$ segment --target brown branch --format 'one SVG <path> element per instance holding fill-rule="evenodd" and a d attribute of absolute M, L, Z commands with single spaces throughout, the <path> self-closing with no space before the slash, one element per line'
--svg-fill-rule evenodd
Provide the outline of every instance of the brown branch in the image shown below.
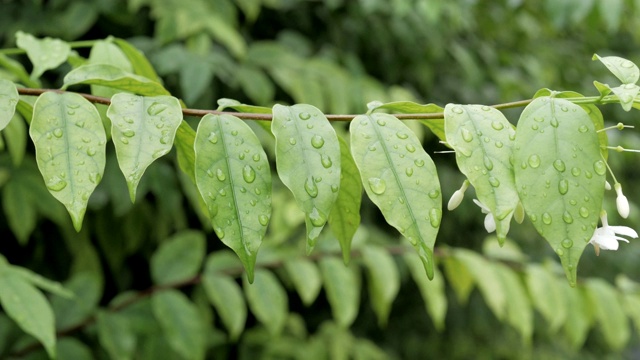
<path fill-rule="evenodd" d="M 230 114 L 241 119 L 250 120 L 259 120 L 272 121 L 272 115 L 270 114 L 231 112 L 213 110 L 199 109 L 192 109 L 186 108 L 181 110 L 184 116 L 189 116 L 202 117 L 208 114 Z M 395 117 L 401 120 L 435 120 L 444 118 L 444 113 L 439 112 L 437 113 L 394 114 Z M 22 95 L 38 96 L 46 92 L 66 93 L 66 90 L 50 89 L 18 88 L 18 93 Z M 497 109 L 503 109 L 523 107 L 529 104 L 532 100 L 528 99 L 519 101 L 498 104 L 491 106 Z M 111 100 L 108 98 L 82 93 L 73 92 L 82 96 L 90 102 L 107 105 L 111 105 Z M 329 121 L 350 121 L 358 115 L 352 114 L 345 114 L 341 115 L 331 114 L 327 114 L 326 116 Z"/>

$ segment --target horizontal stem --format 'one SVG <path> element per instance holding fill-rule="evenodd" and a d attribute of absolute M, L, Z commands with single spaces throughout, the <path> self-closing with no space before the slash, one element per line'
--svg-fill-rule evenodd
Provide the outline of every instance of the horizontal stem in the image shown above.
<path fill-rule="evenodd" d="M 89 47 L 93 46 L 96 42 L 95 40 L 87 40 L 83 41 L 79 41 L 71 42 L 66 43 L 72 48 L 82 48 Z M 4 49 L 0 49 L 0 54 L 9 55 L 14 55 L 25 54 L 27 50 L 20 48 L 8 48 Z"/>

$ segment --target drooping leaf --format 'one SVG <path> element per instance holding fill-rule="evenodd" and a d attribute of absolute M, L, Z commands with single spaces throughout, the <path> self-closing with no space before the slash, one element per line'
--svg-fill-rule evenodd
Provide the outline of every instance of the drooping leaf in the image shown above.
<path fill-rule="evenodd" d="M 445 128 L 447 143 L 455 150 L 457 163 L 460 170 L 469 180 L 476 190 L 476 194 L 480 202 L 490 210 L 496 224 L 496 232 L 499 242 L 503 244 L 509 230 L 511 218 L 519 201 L 513 174 L 513 166 L 510 162 L 515 136 L 515 130 L 501 112 L 489 106 L 448 104 L 445 108 Z"/>
<path fill-rule="evenodd" d="M 494 264 L 488 261 L 476 253 L 472 251 L 464 249 L 456 249 L 454 253 L 455 258 L 465 266 L 477 285 L 489 308 L 493 312 L 497 319 L 502 320 L 508 310 L 506 309 L 507 301 L 507 294 L 504 288 L 505 286 Z"/>
<path fill-rule="evenodd" d="M 42 87 L 40 81 L 37 79 L 32 79 L 26 71 L 23 65 L 19 62 L 11 58 L 4 54 L 0 54 L 0 67 L 4 68 L 14 75 L 18 81 L 28 87 L 34 88 L 38 88 Z"/>
<path fill-rule="evenodd" d="M 245 277 L 243 286 L 249 307 L 257 319 L 266 327 L 270 334 L 275 336 L 281 333 L 284 327 L 289 309 L 288 300 L 286 292 L 274 274 L 269 271 L 262 269 L 256 269 L 255 274 L 255 280 L 253 284 L 249 284 Z"/>
<path fill-rule="evenodd" d="M 593 278 L 586 282 L 585 286 L 587 290 L 591 305 L 594 309 L 595 317 L 599 325 L 599 329 L 609 347 L 615 350 L 621 350 L 629 340 L 631 335 L 628 318 L 624 312 L 618 291 L 614 287 L 604 280 Z"/>
<path fill-rule="evenodd" d="M 349 263 L 351 252 L 351 242 L 360 224 L 360 210 L 363 189 L 358 170 L 347 143 L 343 138 L 338 137 L 340 145 L 341 159 L 341 169 L 342 175 L 340 181 L 340 189 L 334 206 L 329 216 L 329 224 L 333 234 L 338 240 L 340 244 L 345 265 Z"/>
<path fill-rule="evenodd" d="M 386 103 L 375 107 L 375 110 L 382 109 L 389 110 L 395 113 L 410 114 L 422 114 L 443 113 L 444 109 L 441 107 L 434 104 L 419 104 L 409 101 L 397 101 L 395 102 Z M 446 141 L 445 128 L 444 119 L 432 119 L 428 120 L 421 120 L 420 122 L 426 126 L 442 141 Z"/>
<path fill-rule="evenodd" d="M 47 37 L 43 39 L 38 39 L 31 35 L 18 30 L 16 34 L 16 45 L 27 52 L 27 55 L 32 63 L 33 67 L 31 78 L 37 79 L 47 70 L 56 68 L 67 60 L 71 50 L 70 46 L 64 41 Z"/>
<path fill-rule="evenodd" d="M 187 122 L 183 120 L 177 130 L 174 144 L 176 148 L 178 164 L 182 171 L 189 176 L 189 177 L 194 184 L 196 183 L 195 178 L 195 151 L 194 147 L 196 132 L 191 128 Z"/>
<path fill-rule="evenodd" d="M 157 82 L 159 78 L 155 71 L 155 70 L 143 53 L 137 49 L 125 40 L 118 38 L 113 38 L 112 41 L 120 47 L 120 48 L 127 57 L 133 68 L 133 72 L 138 75 L 143 76 L 149 79 Z"/>
<path fill-rule="evenodd" d="M 622 108 L 626 111 L 630 111 L 634 105 L 634 101 L 640 91 L 640 87 L 635 84 L 626 84 L 616 87 L 610 88 L 613 93 L 619 98 Z"/>
<path fill-rule="evenodd" d="M 157 251 L 152 255 L 150 263 L 151 267 L 151 275 L 154 283 L 159 285 L 172 283 L 186 280 L 196 275 L 200 269 L 205 255 L 205 238 L 203 232 L 192 230 L 185 230 L 176 234 L 166 241 L 162 243 Z"/>
<path fill-rule="evenodd" d="M 178 291 L 173 289 L 155 293 L 151 298 L 151 305 L 153 313 L 158 322 L 166 340 L 172 349 L 186 359 L 204 359 L 206 344 L 206 328 L 196 307 L 185 295 Z"/>
<path fill-rule="evenodd" d="M 78 324 L 93 314 L 102 295 L 103 287 L 103 281 L 100 274 L 85 272 L 74 273 L 69 280 L 65 281 L 64 286 L 67 290 L 73 293 L 73 297 L 55 295 L 51 300 L 51 305 L 55 315 L 56 330 L 64 329 Z"/>
<path fill-rule="evenodd" d="M 4 129 L 2 133 L 4 136 L 6 144 L 11 156 L 14 166 L 19 167 L 24 158 L 27 148 L 27 128 L 24 119 L 19 113 L 15 113 L 12 119 Z"/>
<path fill-rule="evenodd" d="M 434 164 L 414 134 L 399 120 L 388 114 L 358 115 L 350 124 L 351 142 L 351 151 L 360 172 L 362 182 L 369 198 L 379 207 L 387 222 L 398 230 L 413 245 L 421 259 L 428 277 L 433 279 L 433 248 L 441 220 L 441 195 L 439 182 Z"/>
<path fill-rule="evenodd" d="M 11 317 L 22 330 L 36 338 L 44 346 L 50 358 L 55 358 L 56 354 L 54 319 L 53 313 L 47 299 L 36 288 L 23 278 L 14 273 L 9 269 L 5 268 L 4 270 L 0 269 L 0 303 L 3 309 L 9 317 Z"/>
<path fill-rule="evenodd" d="M 411 253 L 405 253 L 403 258 L 408 267 L 414 281 L 417 285 L 425 305 L 426 310 L 430 316 L 436 328 L 440 331 L 444 330 L 446 313 L 448 305 L 445 290 L 445 284 L 444 279 L 437 267 L 434 267 L 434 277 L 430 281 L 425 275 L 422 264 L 417 254 Z"/>
<path fill-rule="evenodd" d="M 598 60 L 604 64 L 611 72 L 615 76 L 624 84 L 635 84 L 640 77 L 640 69 L 632 62 L 626 59 L 619 57 L 615 56 L 611 56 L 601 57 L 597 54 L 593 54 L 592 60 Z"/>
<path fill-rule="evenodd" d="M 39 97 L 34 106 L 34 114 L 29 133 L 36 149 L 36 158 L 38 167 L 51 194 L 67 208 L 76 230 L 80 231 L 88 200 L 93 191 L 102 178 L 105 164 L 105 152 L 106 136 L 98 113 L 94 106 L 78 94 L 46 92 Z"/>
<path fill-rule="evenodd" d="M 393 302 L 398 294 L 400 287 L 400 276 L 397 267 L 393 258 L 386 250 L 376 246 L 368 245 L 362 251 L 364 265 L 367 269 L 369 294 L 373 309 L 378 320 L 379 325 L 383 327 L 386 326 Z"/>
<path fill-rule="evenodd" d="M 112 65 L 102 64 L 90 64 L 88 65 L 83 65 L 69 72 L 64 78 L 64 89 L 72 85 L 83 84 L 96 85 L 100 85 L 134 93 L 141 95 L 148 96 L 170 95 L 170 93 L 159 83 L 142 76 L 129 73 L 124 71 L 119 68 Z"/>
<path fill-rule="evenodd" d="M 582 252 L 594 233 L 598 220 L 604 193 L 606 166 L 601 158 L 599 142 L 592 122 L 588 114 L 580 107 L 566 100 L 550 97 L 539 97 L 532 101 L 522 112 L 516 134 L 514 157 L 514 166 L 516 186 L 525 211 L 536 229 L 549 243 L 560 258 L 570 284 L 575 287 L 577 272 L 577 266 Z"/>
<path fill-rule="evenodd" d="M 258 249 L 266 232 L 271 215 L 271 175 L 268 159 L 256 136 L 243 121 L 231 115 L 213 115 L 209 114 L 202 119 L 198 127 L 195 143 L 195 174 L 197 186 L 208 208 L 214 229 L 219 238 L 236 253 L 241 260 L 248 274 L 249 282 L 253 282 L 253 271 Z"/>
<path fill-rule="evenodd" d="M 158 158 L 168 153 L 171 149 L 177 129 L 182 121 L 181 107 L 178 99 L 170 96 L 144 97 L 124 93 L 120 93 L 113 96 L 107 114 L 112 123 L 112 136 L 115 147 L 119 165 L 125 177 L 129 190 L 131 201 L 135 201 L 137 186 L 147 167 Z"/>
<path fill-rule="evenodd" d="M 209 300 L 216 310 L 218 315 L 227 329 L 230 337 L 233 341 L 237 340 L 242 333 L 244 329 L 247 316 L 247 308 L 241 288 L 233 278 L 222 273 L 206 270 L 202 276 L 202 284 Z"/>
<path fill-rule="evenodd" d="M 16 266 L 12 266 L 11 271 L 15 274 L 21 277 L 26 281 L 39 288 L 48 292 L 59 296 L 63 298 L 73 298 L 74 294 L 70 291 L 66 289 L 59 283 L 55 281 L 50 280 L 26 268 Z"/>
<path fill-rule="evenodd" d="M 18 103 L 19 97 L 16 86 L 13 82 L 6 80 L 0 78 L 0 130 L 3 130 L 9 123 L 13 117 L 17 103 Z"/>
<path fill-rule="evenodd" d="M 524 344 L 530 344 L 532 340 L 533 329 L 534 325 L 533 309 L 526 290 L 520 277 L 510 268 L 502 263 L 493 263 L 495 271 L 501 279 L 506 296 L 506 303 L 505 320 L 520 333 Z"/>
<path fill-rule="evenodd" d="M 331 307 L 333 316 L 336 323 L 347 329 L 353 322 L 358 314 L 360 299 L 360 283 L 358 278 L 353 269 L 344 265 L 338 258 L 332 257 L 323 257 L 319 263 L 320 269 L 327 298 Z"/>
<path fill-rule="evenodd" d="M 545 319 L 549 324 L 550 331 L 555 332 L 562 326 L 567 316 L 567 304 L 564 298 L 564 294 L 556 277 L 547 270 L 539 265 L 533 264 L 529 264 L 526 268 L 526 281 L 531 300 L 534 307 Z"/>
<path fill-rule="evenodd" d="M 319 270 L 315 263 L 305 258 L 293 258 L 285 262 L 285 268 L 292 282 L 304 305 L 307 306 L 311 305 L 317 297 L 322 287 L 322 282 Z"/>
<path fill-rule="evenodd" d="M 98 312 L 97 321 L 98 339 L 101 345 L 107 352 L 112 359 L 124 359 L 122 360 L 132 359 L 136 345 L 136 337 L 130 326 L 130 322 L 128 318 L 118 313 L 109 313 L 103 312 Z"/>
<path fill-rule="evenodd" d="M 36 206 L 30 197 L 31 189 L 28 185 L 21 181 L 21 174 L 17 172 L 2 188 L 2 206 L 7 224 L 20 244 L 26 244 L 31 234 L 36 227 L 37 217 Z"/>
<path fill-rule="evenodd" d="M 318 109 L 310 105 L 299 104 L 289 107 L 278 105 L 273 106 L 273 119 L 271 129 L 276 139 L 276 162 L 278 175 L 284 184 L 291 190 L 299 206 L 304 211 L 307 231 L 307 253 L 311 252 L 319 235 L 325 224 L 337 198 L 340 187 L 341 162 L 340 147 L 335 131 L 326 118 Z"/>

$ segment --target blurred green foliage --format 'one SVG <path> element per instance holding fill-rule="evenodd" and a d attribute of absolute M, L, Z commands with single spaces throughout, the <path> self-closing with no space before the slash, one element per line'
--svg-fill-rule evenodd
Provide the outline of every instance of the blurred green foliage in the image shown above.
<path fill-rule="evenodd" d="M 3 131 L 0 176 L 4 220 L 0 221 L 0 251 L 11 265 L 0 264 L 0 277 L 24 268 L 61 283 L 77 296 L 72 298 L 32 281 L 49 292 L 58 335 L 58 359 L 109 358 L 294 358 L 369 359 L 382 358 L 569 359 L 632 358 L 638 354 L 640 247 L 632 243 L 597 257 L 588 250 L 580 262 L 578 290 L 568 288 L 552 251 L 529 223 L 513 227 L 506 247 L 497 249 L 495 237 L 486 239 L 479 210 L 467 199 L 459 210 L 445 213 L 436 245 L 439 262 L 435 283 L 416 273 L 410 255 L 397 256 L 399 238 L 368 199 L 363 198 L 362 225 L 353 241 L 354 255 L 348 268 L 341 265 L 338 242 L 325 230 L 311 258 L 304 257 L 304 219 L 289 191 L 274 177 L 272 222 L 259 255 L 255 285 L 242 284 L 239 264 L 216 237 L 200 207 L 197 191 L 188 177 L 177 169 L 175 152 L 151 165 L 141 180 L 134 205 L 130 202 L 126 183 L 118 170 L 112 147 L 107 153 L 105 177 L 91 198 L 82 231 L 76 234 L 64 209 L 47 192 L 35 165 L 33 147 L 25 145 L 26 123 L 20 118 Z M 0 56 L 0 77 L 32 87 L 57 88 L 72 65 L 103 58 L 92 54 L 81 41 L 115 37 L 125 39 L 144 52 L 169 91 L 191 108 L 215 109 L 219 98 L 232 98 L 248 104 L 268 107 L 276 103 L 309 103 L 328 113 L 363 113 L 368 101 L 401 101 L 490 104 L 530 98 L 541 87 L 597 95 L 591 81 L 614 82 L 604 67 L 590 61 L 593 52 L 640 60 L 638 46 L 640 1 L 634 0 L 456 0 L 324 0 L 252 0 L 10 1 L 0 1 L 0 47 L 15 48 L 17 31 L 77 42 L 66 64 L 46 72 L 42 79 L 21 77 L 6 69 L 17 61 L 32 71 L 26 55 Z M 47 356 L 14 320 L 0 312 L 0 357 L 37 359 Z M 612 153 L 609 161 L 633 206 L 626 225 L 640 225 L 637 155 Z M 451 155 L 437 153 L 434 157 L 445 198 L 454 192 L 463 180 Z M 610 144 L 639 149 L 640 137 L 634 131 L 609 132 Z M 423 140 L 428 153 L 445 148 L 418 122 L 406 122 Z M 378 282 L 384 274 L 375 275 L 375 263 L 397 271 L 397 280 L 385 279 L 387 286 L 399 281 L 397 297 Z M 633 118 L 616 107 L 603 107 L 605 123 L 633 122 Z M 272 160 L 273 139 L 256 123 L 250 123 Z M 605 202 L 612 223 L 618 224 L 612 193 Z M 175 289 L 147 294 L 139 291 L 178 282 Z M 206 247 L 191 245 L 205 234 Z M 512 123 L 520 110 L 504 112 Z M 382 245 L 393 259 L 377 252 Z M 345 127 L 337 123 L 336 131 L 344 136 Z"/>

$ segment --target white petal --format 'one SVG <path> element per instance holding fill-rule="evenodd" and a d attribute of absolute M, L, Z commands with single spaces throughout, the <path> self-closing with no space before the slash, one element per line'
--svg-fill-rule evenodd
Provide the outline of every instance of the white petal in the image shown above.
<path fill-rule="evenodd" d="M 484 223 L 485 228 L 489 234 L 495 231 L 496 229 L 496 224 L 492 214 L 488 214 L 485 218 Z"/>
<path fill-rule="evenodd" d="M 602 250 L 617 250 L 619 246 L 618 242 L 614 237 L 604 236 L 598 236 L 596 240 L 597 244 L 599 245 Z"/>
<path fill-rule="evenodd" d="M 612 230 L 617 234 L 627 236 L 633 238 L 638 238 L 638 236 L 637 232 L 633 229 L 629 227 L 623 226 L 609 226 L 608 228 Z"/>
<path fill-rule="evenodd" d="M 482 213 L 486 214 L 490 213 L 490 210 L 482 203 L 478 200 L 477 199 L 473 199 L 473 202 L 478 206 L 481 208 Z"/>

